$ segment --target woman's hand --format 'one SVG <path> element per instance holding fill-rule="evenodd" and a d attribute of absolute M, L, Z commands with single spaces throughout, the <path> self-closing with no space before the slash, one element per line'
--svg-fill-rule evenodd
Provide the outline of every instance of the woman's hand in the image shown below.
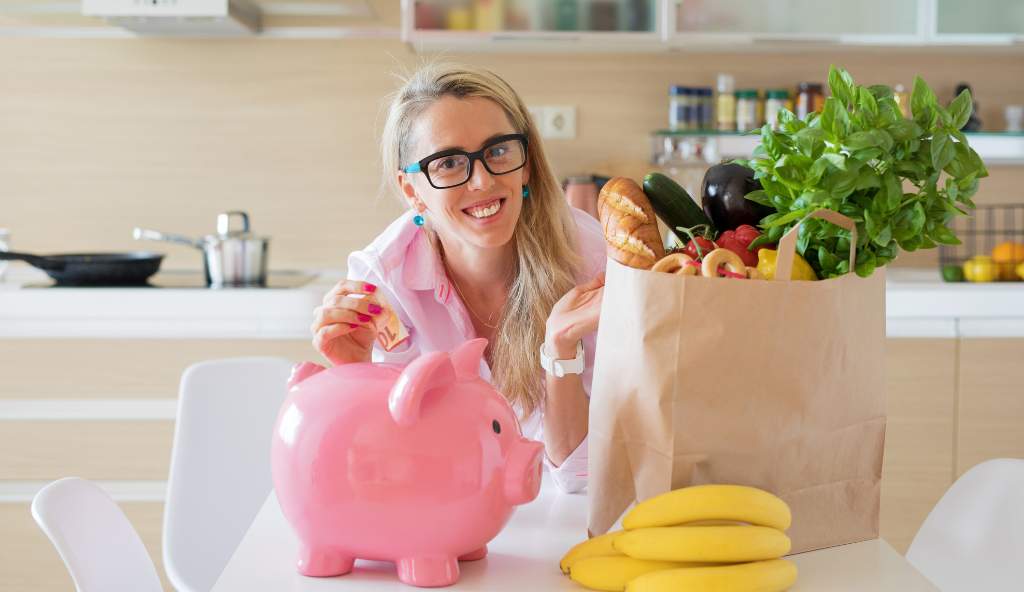
<path fill-rule="evenodd" d="M 603 294 L 605 275 L 602 271 L 593 280 L 570 290 L 555 304 L 547 320 L 545 341 L 548 354 L 558 359 L 573 359 L 576 355 L 576 345 L 579 340 L 597 329 Z"/>
<path fill-rule="evenodd" d="M 315 320 L 311 327 L 314 347 L 332 363 L 336 365 L 357 362 L 369 362 L 377 332 L 376 324 L 382 311 L 380 304 L 374 295 L 377 286 L 364 282 L 348 280 L 343 280 L 336 285 L 325 295 L 322 306 L 317 307 L 314 312 Z"/>

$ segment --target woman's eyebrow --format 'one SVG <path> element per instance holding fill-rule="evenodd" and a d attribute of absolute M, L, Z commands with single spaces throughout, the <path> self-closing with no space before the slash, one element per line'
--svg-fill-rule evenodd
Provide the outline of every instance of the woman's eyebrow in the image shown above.
<path fill-rule="evenodd" d="M 481 148 L 497 138 L 515 134 L 515 132 L 501 132 L 492 135 L 484 140 L 481 144 Z M 462 146 L 450 146 L 436 150 L 433 154 L 455 150 L 460 151 L 471 152 Z"/>

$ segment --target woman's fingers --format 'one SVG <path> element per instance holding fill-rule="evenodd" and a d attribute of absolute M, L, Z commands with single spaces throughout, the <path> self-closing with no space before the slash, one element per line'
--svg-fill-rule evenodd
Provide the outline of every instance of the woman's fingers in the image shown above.
<path fill-rule="evenodd" d="M 364 325 L 375 329 L 377 316 L 373 314 L 368 314 L 358 309 L 343 307 L 336 307 L 326 306 L 316 308 L 314 321 L 311 328 L 314 333 L 324 326 L 340 323 L 347 323 L 355 325 Z"/>
<path fill-rule="evenodd" d="M 323 303 L 327 304 L 332 300 L 336 299 L 341 296 L 346 296 L 350 294 L 360 294 L 368 296 L 374 295 L 378 287 L 374 284 L 362 281 L 345 279 L 340 281 L 326 293 L 323 299 Z"/>
<path fill-rule="evenodd" d="M 344 323 L 337 323 L 339 324 L 326 325 L 315 331 L 313 339 L 313 345 L 317 351 L 324 352 L 330 342 L 338 338 L 353 332 L 359 327 L 359 325 Z"/>

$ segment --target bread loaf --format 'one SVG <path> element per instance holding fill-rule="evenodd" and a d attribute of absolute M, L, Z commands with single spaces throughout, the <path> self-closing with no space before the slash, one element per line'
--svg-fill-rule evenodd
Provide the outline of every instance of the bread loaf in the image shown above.
<path fill-rule="evenodd" d="M 635 268 L 648 269 L 665 254 L 654 210 L 640 186 L 629 178 L 617 177 L 608 181 L 601 190 L 598 201 L 598 212 L 608 246 L 608 256 L 620 263 Z"/>

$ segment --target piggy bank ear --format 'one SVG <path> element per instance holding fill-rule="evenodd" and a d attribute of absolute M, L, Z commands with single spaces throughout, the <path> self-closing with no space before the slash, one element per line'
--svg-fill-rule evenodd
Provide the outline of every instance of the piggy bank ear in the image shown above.
<path fill-rule="evenodd" d="M 422 407 L 427 398 L 438 395 L 455 383 L 456 375 L 449 354 L 444 352 L 433 352 L 420 356 L 406 367 L 390 391 L 388 403 L 390 414 L 398 425 L 405 427 L 412 425 L 419 419 Z"/>
<path fill-rule="evenodd" d="M 287 389 L 290 390 L 296 385 L 313 375 L 325 370 L 324 366 L 311 362 L 301 362 L 293 366 L 291 370 L 291 374 L 287 382 Z"/>
<path fill-rule="evenodd" d="M 460 378 L 468 378 L 479 377 L 480 365 L 486 347 L 488 343 L 487 339 L 483 338 L 478 338 L 466 342 L 451 353 L 451 360 L 455 369 L 456 375 Z"/>

